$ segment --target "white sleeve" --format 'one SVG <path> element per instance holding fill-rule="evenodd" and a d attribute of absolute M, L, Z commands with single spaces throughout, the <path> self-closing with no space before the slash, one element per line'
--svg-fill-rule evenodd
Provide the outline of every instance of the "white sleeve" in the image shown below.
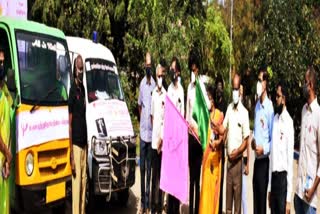
<path fill-rule="evenodd" d="M 291 200 L 293 185 L 293 163 L 294 145 L 294 129 L 293 122 L 291 119 L 289 128 L 288 145 L 288 156 L 287 154 L 288 162 L 287 182 L 287 194 L 286 201 L 288 202 L 292 201 Z"/>

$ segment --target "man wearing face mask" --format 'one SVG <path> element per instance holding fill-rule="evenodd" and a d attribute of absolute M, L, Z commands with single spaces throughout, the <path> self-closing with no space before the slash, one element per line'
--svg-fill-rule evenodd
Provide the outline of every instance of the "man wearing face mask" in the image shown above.
<path fill-rule="evenodd" d="M 294 198 L 295 213 L 304 214 L 308 213 L 313 214 L 317 213 L 317 206 L 319 197 L 317 193 L 317 189 L 320 181 L 320 114 L 320 108 L 317 99 L 317 88 L 318 82 L 317 73 L 313 67 L 309 67 L 305 75 L 305 83 L 303 89 L 304 96 L 307 101 L 302 110 L 300 140 L 300 154 L 298 164 L 298 170 L 296 190 Z"/>
<path fill-rule="evenodd" d="M 85 213 L 85 194 L 86 190 L 87 148 L 87 128 L 85 115 L 86 111 L 85 100 L 85 93 L 83 83 L 83 61 L 81 55 L 78 55 L 75 60 L 73 73 L 74 75 L 74 80 L 70 89 L 69 96 L 68 104 L 69 112 L 69 133 L 71 153 L 70 153 L 72 173 L 73 173 L 72 182 L 72 209 L 74 214 Z"/>
<path fill-rule="evenodd" d="M 286 85 L 282 81 L 277 85 L 276 98 L 276 103 L 274 120 L 273 122 L 272 139 L 270 151 L 269 183 L 268 186 L 268 199 L 269 205 L 272 214 L 283 213 L 290 213 L 291 204 L 290 206 L 292 193 L 293 165 L 294 139 L 294 130 L 293 121 L 288 112 L 286 106 L 286 101 L 288 97 L 287 89 Z"/>
<path fill-rule="evenodd" d="M 164 68 L 159 64 L 156 69 L 157 85 L 152 94 L 151 111 L 152 136 L 152 179 L 152 184 L 151 207 L 151 213 L 162 213 L 162 192 L 160 188 L 160 180 L 161 163 L 162 151 L 161 153 L 162 146 L 163 134 L 164 112 L 164 104 L 166 95 L 166 91 L 162 85 L 163 79 L 163 72 Z"/>
<path fill-rule="evenodd" d="M 179 61 L 177 57 L 173 57 L 171 62 L 170 73 L 172 82 L 171 83 L 168 88 L 168 95 L 172 102 L 184 118 L 184 91 L 179 80 L 180 76 L 181 69 Z M 168 214 L 174 214 L 179 213 L 179 209 L 180 203 L 178 199 L 171 195 L 169 195 L 168 198 Z"/>
<path fill-rule="evenodd" d="M 225 118 L 222 126 L 218 126 L 215 124 L 215 130 L 222 134 L 227 133 L 227 153 L 228 157 L 227 168 L 226 198 L 226 213 L 231 214 L 233 209 L 233 203 L 234 205 L 234 213 L 239 214 L 241 213 L 241 203 L 242 181 L 242 153 L 246 150 L 247 146 L 247 141 L 250 134 L 249 121 L 249 117 L 247 109 L 243 105 L 240 100 L 240 76 L 236 73 L 233 79 L 232 84 L 232 92 L 233 102 L 228 106 Z"/>
<path fill-rule="evenodd" d="M 149 212 L 149 197 L 150 189 L 151 167 L 151 156 L 152 150 L 151 146 L 152 136 L 152 126 L 150 117 L 151 113 L 151 104 L 152 92 L 156 86 L 151 74 L 151 54 L 147 51 L 145 61 L 145 67 L 146 73 L 145 77 L 141 80 L 139 91 L 138 106 L 140 118 L 140 159 L 141 197 L 141 204 L 140 213 Z"/>
<path fill-rule="evenodd" d="M 198 213 L 199 211 L 200 187 L 200 178 L 202 159 L 203 153 L 201 145 L 193 135 L 189 133 L 189 149 L 188 147 L 189 155 L 189 169 L 190 179 L 189 186 L 190 184 L 189 193 L 189 214 Z M 195 90 L 196 79 L 198 79 L 199 83 L 207 105 L 210 110 L 211 106 L 204 84 L 199 77 L 199 73 L 200 63 L 197 54 L 191 51 L 189 58 L 189 68 L 191 71 L 191 81 L 188 87 L 187 99 L 186 106 L 186 119 L 189 124 L 190 128 L 192 132 L 199 136 L 198 133 L 198 125 L 192 117 L 193 109 L 195 102 L 196 97 Z"/>
<path fill-rule="evenodd" d="M 254 164 L 253 181 L 254 205 L 254 214 L 266 214 L 266 203 L 268 182 L 269 164 L 269 157 L 270 145 L 272 137 L 272 129 L 274 114 L 273 106 L 271 101 L 268 97 L 267 90 L 267 71 L 264 66 L 260 71 L 258 77 L 257 88 L 257 92 L 258 100 L 255 107 L 254 124 L 254 139 L 252 142 L 252 148 L 255 152 L 256 156 Z"/>

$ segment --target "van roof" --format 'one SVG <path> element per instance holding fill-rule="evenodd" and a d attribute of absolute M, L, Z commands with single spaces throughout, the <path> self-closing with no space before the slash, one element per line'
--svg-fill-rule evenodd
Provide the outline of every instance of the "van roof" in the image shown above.
<path fill-rule="evenodd" d="M 37 33 L 49 35 L 63 39 L 65 39 L 65 37 L 64 33 L 60 30 L 56 28 L 50 27 L 44 24 L 39 23 L 32 21 L 15 18 L 10 17 L 6 16 L 0 16 L 0 23 L 7 25 L 11 32 L 13 32 L 16 30 L 23 30 L 25 31 Z"/>
<path fill-rule="evenodd" d="M 106 47 L 99 43 L 95 43 L 91 40 L 77 37 L 73 37 L 67 36 L 67 42 L 69 51 L 77 54 L 81 54 L 84 60 L 88 58 L 92 58 L 101 59 L 107 60 L 115 64 L 116 64 L 114 57 L 111 51 Z"/>

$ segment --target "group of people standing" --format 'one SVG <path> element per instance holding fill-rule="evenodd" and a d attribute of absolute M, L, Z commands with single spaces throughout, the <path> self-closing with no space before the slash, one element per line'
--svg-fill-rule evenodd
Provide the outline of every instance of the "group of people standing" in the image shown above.
<path fill-rule="evenodd" d="M 145 64 L 146 74 L 140 84 L 138 103 L 140 119 L 140 162 L 141 184 L 141 204 L 140 213 L 162 213 L 165 204 L 167 204 L 167 213 L 180 213 L 180 201 L 172 195 L 163 193 L 160 188 L 160 178 L 164 123 L 165 97 L 168 96 L 177 109 L 185 119 L 189 125 L 188 148 L 189 174 L 189 213 L 222 213 L 223 199 L 224 165 L 226 160 L 226 213 L 247 213 L 247 201 L 244 193 L 248 190 L 245 185 L 249 170 L 250 150 L 254 150 L 253 187 L 253 209 L 255 214 L 266 214 L 268 203 L 271 213 L 289 213 L 294 206 L 296 213 L 316 213 L 317 201 L 317 188 L 320 181 L 320 109 L 317 99 L 317 74 L 313 67 L 308 67 L 305 76 L 305 83 L 303 87 L 304 97 L 307 102 L 302 109 L 301 124 L 300 153 L 296 189 L 293 188 L 294 126 L 294 122 L 287 110 L 288 86 L 283 80 L 276 85 L 276 102 L 273 104 L 268 93 L 268 73 L 264 67 L 259 70 L 256 88 L 256 97 L 253 130 L 250 130 L 249 110 L 243 103 L 243 88 L 240 74 L 234 73 L 232 81 L 232 102 L 227 106 L 223 97 L 224 91 L 223 80 L 219 74 L 213 86 L 205 84 L 200 77 L 200 63 L 197 55 L 191 53 L 189 57 L 190 81 L 187 90 L 186 99 L 181 82 L 181 68 L 178 58 L 172 57 L 169 72 L 172 81 L 167 88 L 164 78 L 166 67 L 162 61 L 157 65 L 155 74 L 156 82 L 152 76 L 151 54 L 147 52 Z M 210 116 L 210 138 L 208 144 L 204 150 L 199 142 L 199 126 L 192 116 L 196 97 L 196 82 L 199 84 Z M 294 192 L 294 205 L 290 202 Z"/>

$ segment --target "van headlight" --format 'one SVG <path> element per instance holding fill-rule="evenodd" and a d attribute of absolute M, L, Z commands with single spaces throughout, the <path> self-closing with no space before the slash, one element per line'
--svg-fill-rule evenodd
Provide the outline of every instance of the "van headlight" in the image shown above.
<path fill-rule="evenodd" d="M 29 152 L 26 157 L 25 163 L 25 167 L 26 173 L 28 176 L 31 176 L 32 172 L 33 174 L 34 166 L 34 157 L 32 153 L 30 152 Z"/>
<path fill-rule="evenodd" d="M 94 154 L 94 155 L 99 156 L 107 155 L 108 151 L 108 146 L 105 140 L 101 140 L 97 139 L 94 137 L 93 136 L 92 141 L 91 148 Z"/>

